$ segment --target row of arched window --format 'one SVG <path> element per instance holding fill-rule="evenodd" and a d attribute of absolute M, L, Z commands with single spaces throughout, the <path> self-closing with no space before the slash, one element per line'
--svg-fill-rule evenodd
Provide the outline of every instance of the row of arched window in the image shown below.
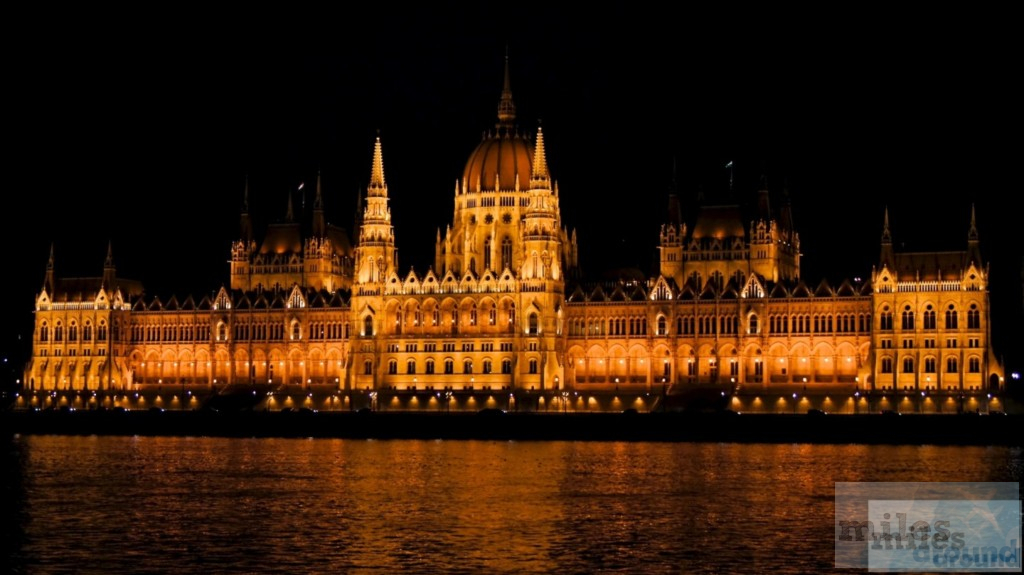
<path fill-rule="evenodd" d="M 894 358 L 889 356 L 881 357 L 880 366 L 880 372 L 888 374 L 894 373 Z M 922 363 L 923 373 L 937 373 L 937 359 L 934 357 L 925 357 Z M 957 373 L 959 369 L 959 361 L 957 357 L 950 356 L 945 360 L 945 373 Z M 967 359 L 968 365 L 967 373 L 980 373 L 980 368 L 981 362 L 979 357 L 972 356 Z M 902 373 L 915 373 L 915 359 L 912 357 L 904 357 L 902 360 Z"/>
<path fill-rule="evenodd" d="M 915 312 L 910 305 L 905 305 L 899 315 L 901 329 L 905 331 L 918 329 Z M 922 314 L 921 329 L 926 330 L 937 330 L 937 311 L 929 303 Z M 949 330 L 959 329 L 959 316 L 955 306 L 950 304 L 944 314 L 944 329 Z M 885 331 L 893 330 L 894 320 L 894 312 L 886 304 L 879 315 L 879 329 Z M 977 304 L 971 304 L 967 312 L 967 329 L 980 329 L 980 311 Z"/>
<path fill-rule="evenodd" d="M 412 375 L 418 374 L 418 361 L 414 359 L 407 359 L 405 366 L 405 374 Z M 443 362 L 443 374 L 455 374 L 455 360 L 447 357 Z M 500 361 L 500 374 L 512 374 L 512 360 L 507 358 Z M 435 374 L 435 361 L 432 357 L 424 361 L 424 369 L 422 373 L 428 375 Z M 465 359 L 462 363 L 462 374 L 474 374 L 474 363 L 472 359 Z M 481 363 L 481 374 L 493 374 L 493 363 L 491 359 L 484 359 Z M 388 374 L 393 375 L 399 374 L 399 361 L 391 358 L 388 362 Z M 535 357 L 528 360 L 528 373 L 533 374 L 538 373 L 538 361 Z M 364 375 L 372 375 L 372 361 L 368 360 L 364 364 Z"/>
<path fill-rule="evenodd" d="M 67 342 L 78 342 L 81 335 L 81 342 L 89 343 L 94 341 L 94 331 L 91 322 L 87 321 L 82 324 L 80 332 L 77 322 L 72 321 L 65 327 L 62 322 L 58 321 L 53 324 L 52 337 L 54 342 L 63 342 L 66 336 Z M 44 342 L 49 342 L 51 337 L 51 329 L 49 323 L 45 321 L 40 324 L 38 335 L 39 341 Z M 96 328 L 95 333 L 95 341 L 105 341 L 107 338 L 107 327 L 105 323 L 101 321 Z"/>

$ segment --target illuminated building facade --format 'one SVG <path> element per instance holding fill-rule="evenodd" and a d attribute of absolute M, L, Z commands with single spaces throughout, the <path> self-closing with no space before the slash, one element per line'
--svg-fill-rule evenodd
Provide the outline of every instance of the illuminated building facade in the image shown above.
<path fill-rule="evenodd" d="M 562 225 L 558 186 L 549 173 L 542 129 L 532 136 L 518 132 L 507 67 L 496 125 L 471 155 L 456 186 L 453 222 L 436 235 L 434 264 L 424 271 L 399 272 L 380 137 L 375 143 L 370 176 L 354 242 L 343 229 L 326 225 L 319 180 L 308 233 L 296 222 L 290 205 L 284 223 L 272 225 L 258 243 L 244 202 L 239 237 L 231 247 L 230 286 L 208 297 L 163 300 L 142 294 L 141 285 L 118 278 L 110 252 L 100 278 L 56 279 L 52 253 L 36 304 L 33 356 L 25 371 L 25 387 L 35 390 L 149 391 L 173 388 L 196 391 L 255 385 L 301 392 L 386 394 L 403 406 L 417 405 L 420 396 L 455 401 L 478 394 L 552 402 L 580 392 L 633 397 L 683 394 L 690 389 L 711 389 L 734 395 L 870 393 L 957 393 L 1001 390 L 1003 373 L 991 350 L 987 267 L 982 263 L 973 212 L 963 252 L 896 253 L 886 215 L 879 262 L 868 281 L 808 284 L 800 277 L 800 241 L 788 205 L 773 211 L 766 184 L 758 191 L 752 214 L 735 205 L 701 206 L 688 225 L 674 197 L 659 236 L 660 269 L 656 277 L 597 283 L 580 282 L 576 236 Z"/>

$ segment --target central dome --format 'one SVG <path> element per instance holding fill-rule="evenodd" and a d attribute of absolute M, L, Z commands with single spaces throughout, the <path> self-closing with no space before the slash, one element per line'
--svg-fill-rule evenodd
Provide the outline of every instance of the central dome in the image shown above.
<path fill-rule="evenodd" d="M 499 129 L 497 134 L 488 134 L 471 155 L 464 170 L 462 184 L 463 192 L 479 192 L 483 190 L 495 190 L 497 177 L 502 189 L 509 190 L 514 189 L 517 176 L 523 189 L 528 186 L 534 150 L 532 142 L 526 137 L 506 129 Z"/>

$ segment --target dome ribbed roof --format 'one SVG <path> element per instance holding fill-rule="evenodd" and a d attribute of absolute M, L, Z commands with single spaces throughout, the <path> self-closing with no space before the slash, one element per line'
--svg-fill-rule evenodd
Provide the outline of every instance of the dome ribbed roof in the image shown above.
<path fill-rule="evenodd" d="M 527 138 L 516 133 L 500 130 L 498 135 L 487 135 L 470 156 L 463 174 L 464 191 L 477 192 L 484 190 L 494 190 L 496 175 L 500 180 L 500 187 L 505 190 L 514 189 L 517 175 L 522 187 L 526 188 L 529 184 L 533 154 L 533 145 Z"/>

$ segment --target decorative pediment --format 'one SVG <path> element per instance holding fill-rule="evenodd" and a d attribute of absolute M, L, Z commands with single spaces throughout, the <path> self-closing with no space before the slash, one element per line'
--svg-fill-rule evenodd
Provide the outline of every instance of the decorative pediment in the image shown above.
<path fill-rule="evenodd" d="M 766 291 L 758 277 L 753 273 L 747 280 L 742 291 L 742 297 L 747 298 L 762 298 L 766 297 Z"/>

